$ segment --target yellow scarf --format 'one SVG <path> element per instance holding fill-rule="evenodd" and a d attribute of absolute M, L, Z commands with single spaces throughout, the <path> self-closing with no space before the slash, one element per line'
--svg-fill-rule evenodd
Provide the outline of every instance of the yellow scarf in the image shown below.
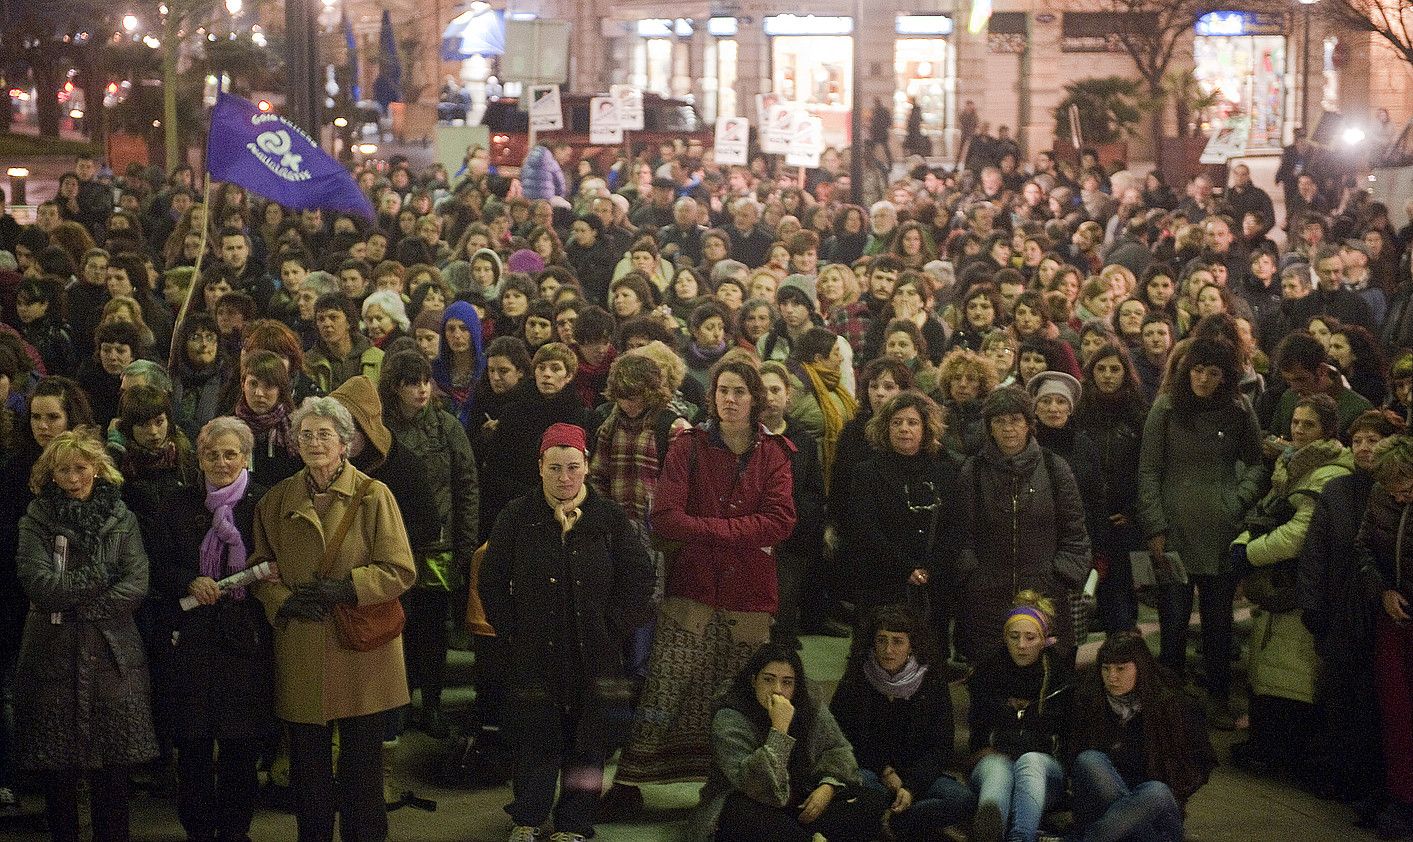
<path fill-rule="evenodd" d="M 830 487 L 833 465 L 842 428 L 856 414 L 858 405 L 856 399 L 841 387 L 841 374 L 837 371 L 831 371 L 809 363 L 803 363 L 802 367 L 810 380 L 810 384 L 819 404 L 823 421 L 823 428 L 820 444 L 823 479 L 826 493 Z"/>
<path fill-rule="evenodd" d="M 582 515 L 581 506 L 587 496 L 587 486 L 583 486 L 573 500 L 562 503 L 546 493 L 545 498 L 561 527 L 561 537 L 562 543 L 567 543 L 567 536 Z"/>

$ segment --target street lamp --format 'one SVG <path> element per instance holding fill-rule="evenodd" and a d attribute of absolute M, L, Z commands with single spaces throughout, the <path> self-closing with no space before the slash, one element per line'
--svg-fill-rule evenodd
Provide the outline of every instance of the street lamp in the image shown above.
<path fill-rule="evenodd" d="M 1300 105 L 1301 128 L 1308 129 L 1309 120 L 1308 109 L 1308 93 L 1310 82 L 1312 9 L 1319 0 L 1298 0 L 1303 9 L 1303 25 L 1304 31 L 1303 38 L 1302 73 Z"/>
<path fill-rule="evenodd" d="M 26 188 L 26 183 L 30 173 L 28 169 L 23 167 L 9 167 L 6 173 L 10 180 L 11 192 L 10 200 L 12 205 L 17 206 L 27 205 Z"/>
<path fill-rule="evenodd" d="M 129 33 L 135 32 L 139 26 L 140 22 L 136 15 L 132 14 L 125 14 L 122 20 L 122 24 L 125 31 Z"/>

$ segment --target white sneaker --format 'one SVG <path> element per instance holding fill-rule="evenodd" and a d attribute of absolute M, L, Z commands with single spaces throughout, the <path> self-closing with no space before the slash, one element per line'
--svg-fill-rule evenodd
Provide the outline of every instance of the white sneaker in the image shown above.
<path fill-rule="evenodd" d="M 509 842 L 540 842 L 541 838 L 540 828 L 532 826 L 517 826 L 513 828 L 509 837 Z"/>
<path fill-rule="evenodd" d="M 569 832 L 556 832 L 550 836 L 550 842 L 587 842 L 587 837 L 583 835 Z"/>

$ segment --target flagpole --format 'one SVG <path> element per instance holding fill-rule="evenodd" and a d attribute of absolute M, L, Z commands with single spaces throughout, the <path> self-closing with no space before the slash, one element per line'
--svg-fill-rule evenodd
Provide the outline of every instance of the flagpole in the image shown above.
<path fill-rule="evenodd" d="M 174 370 L 178 352 L 176 340 L 183 322 L 189 310 L 192 296 L 201 280 L 201 265 L 207 250 L 209 232 L 211 224 L 210 186 L 211 182 L 209 170 L 203 173 L 203 189 L 202 202 L 204 221 L 200 234 L 200 245 L 194 268 L 194 276 L 173 325 L 173 341 L 169 352 L 168 367 L 169 371 Z"/>

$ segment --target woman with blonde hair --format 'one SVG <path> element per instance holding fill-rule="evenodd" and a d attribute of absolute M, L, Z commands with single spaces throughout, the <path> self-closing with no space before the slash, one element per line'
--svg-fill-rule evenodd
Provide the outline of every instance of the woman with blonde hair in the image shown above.
<path fill-rule="evenodd" d="M 821 268 L 817 277 L 816 287 L 820 314 L 826 317 L 837 308 L 847 307 L 857 301 L 861 294 L 857 276 L 846 264 L 831 263 Z"/>
<path fill-rule="evenodd" d="M 998 385 L 999 377 L 991 361 L 977 352 L 956 349 L 946 355 L 937 371 L 934 397 L 946 411 L 948 422 L 943 441 L 949 450 L 964 456 L 971 455 L 979 451 L 986 442 L 986 434 L 982 420 L 982 407 L 986 397 Z"/>
<path fill-rule="evenodd" d="M 137 300 L 129 296 L 117 296 L 110 299 L 104 306 L 99 322 L 100 326 L 113 321 L 123 321 L 133 325 L 138 331 L 140 348 L 133 349 L 140 355 L 146 356 L 159 350 L 154 348 L 155 339 L 153 333 L 144 320 L 141 307 Z"/>
<path fill-rule="evenodd" d="M 18 578 L 30 602 L 15 680 L 16 766 L 39 775 L 43 785 L 49 830 L 54 840 L 79 840 L 79 782 L 88 781 L 92 824 L 97 839 L 128 839 L 130 768 L 157 757 L 146 654 L 134 617 L 148 590 L 148 561 L 135 515 L 123 503 L 120 490 L 123 479 L 94 430 L 65 431 L 51 440 L 31 470 L 30 488 L 37 496 L 19 523 Z"/>

